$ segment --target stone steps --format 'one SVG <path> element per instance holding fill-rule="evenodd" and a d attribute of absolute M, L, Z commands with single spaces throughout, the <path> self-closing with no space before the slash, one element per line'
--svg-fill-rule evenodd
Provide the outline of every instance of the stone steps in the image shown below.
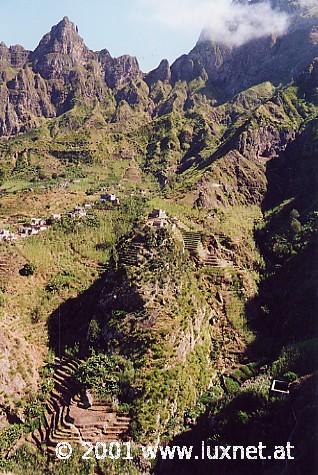
<path fill-rule="evenodd" d="M 130 418 L 127 416 L 121 415 L 117 415 L 117 421 L 123 421 L 130 422 Z"/>
<path fill-rule="evenodd" d="M 103 406 L 95 406 L 95 405 L 89 408 L 88 407 L 88 411 L 93 412 L 102 412 L 106 413 L 114 411 L 113 410 L 111 405 Z"/>
<path fill-rule="evenodd" d="M 183 237 L 184 245 L 185 249 L 191 252 L 197 252 L 202 244 L 202 238 L 200 233 L 193 231 L 189 231 L 181 230 L 181 232 Z"/>
<path fill-rule="evenodd" d="M 233 268 L 233 264 L 230 262 L 228 262 L 223 259 L 221 259 L 211 253 L 204 258 L 202 260 L 203 265 L 208 266 L 214 267 L 216 268 L 225 269 L 229 267 Z"/>
<path fill-rule="evenodd" d="M 109 401 L 98 399 L 94 402 L 93 406 L 87 409 L 83 408 L 80 396 L 76 394 L 78 388 L 73 378 L 73 374 L 77 369 L 80 362 L 69 358 L 57 358 L 53 378 L 55 384 L 49 398 L 46 402 L 46 410 L 41 427 L 35 430 L 30 438 L 35 445 L 42 450 L 46 450 L 47 454 L 55 456 L 55 448 L 58 443 L 64 441 L 73 444 L 80 444 L 82 440 L 94 442 L 101 441 L 118 441 L 127 435 L 130 423 L 130 419 L 127 415 L 114 413 L 112 405 Z M 76 411 L 70 415 L 72 409 Z"/>
<path fill-rule="evenodd" d="M 43 421 L 40 428 L 35 431 L 32 436 L 35 443 L 43 448 L 58 443 L 55 441 L 73 440 L 71 441 L 79 440 L 79 436 L 74 427 L 66 421 L 67 413 L 67 405 L 70 403 L 73 391 L 75 386 L 72 379 L 72 375 L 80 363 L 76 360 L 71 360 L 68 358 L 56 358 L 55 371 L 53 378 L 55 384 L 49 398 L 46 402 L 46 411 L 43 417 Z"/>
<path fill-rule="evenodd" d="M 76 424 L 76 427 L 81 430 L 84 429 L 89 429 L 93 427 L 97 429 L 102 429 L 105 427 L 106 421 L 105 423 L 101 422 L 97 422 L 91 421 L 90 422 L 84 423 Z"/>

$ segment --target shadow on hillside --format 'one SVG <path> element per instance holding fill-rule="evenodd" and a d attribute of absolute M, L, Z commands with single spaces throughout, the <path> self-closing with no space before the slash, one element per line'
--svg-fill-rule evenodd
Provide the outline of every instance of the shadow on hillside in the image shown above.
<path fill-rule="evenodd" d="M 309 247 L 300 252 L 277 270 L 260 284 L 258 298 L 247 303 L 246 309 L 250 328 L 254 331 L 256 336 L 255 340 L 248 349 L 248 353 L 257 358 L 275 358 L 283 346 L 297 341 L 315 338 L 318 336 L 317 311 L 318 307 L 317 296 L 318 268 L 318 256 L 317 247 L 313 242 Z"/>
<path fill-rule="evenodd" d="M 116 344 L 120 339 L 121 335 L 113 328 L 107 328 L 107 322 L 111 317 L 113 312 L 118 312 L 122 314 L 138 310 L 142 307 L 143 303 L 134 286 L 129 285 L 126 274 L 124 269 L 115 270 L 115 266 L 112 262 L 109 270 L 103 273 L 95 283 L 81 294 L 75 298 L 71 298 L 61 305 L 53 312 L 49 318 L 48 325 L 49 343 L 55 354 L 61 356 L 67 351 L 75 351 L 82 357 L 86 356 L 90 347 L 98 348 L 103 351 L 108 351 L 112 344 L 112 338 Z M 96 324 L 94 331 L 95 333 L 93 341 L 89 338 L 90 324 L 92 320 L 96 320 L 99 330 L 96 336 Z"/>
<path fill-rule="evenodd" d="M 318 387 L 316 374 L 310 374 L 298 381 L 289 398 L 281 400 L 270 400 L 264 408 L 261 401 L 256 402 L 261 405 L 253 412 L 253 401 L 243 401 L 237 396 L 212 418 L 208 413 L 201 417 L 196 426 L 174 438 L 168 445 L 194 446 L 198 460 L 184 461 L 168 461 L 158 460 L 153 471 L 157 475 L 203 475 L 207 474 L 232 475 L 282 473 L 296 475 L 302 473 L 315 474 L 317 463 L 317 436 L 314 423 L 318 419 L 316 402 Z M 267 361 L 269 365 L 276 359 L 285 345 L 312 339 L 318 336 L 317 312 L 318 308 L 318 240 L 309 240 L 306 246 L 296 254 L 278 265 L 273 264 L 268 244 L 271 235 L 277 233 L 282 222 L 286 222 L 292 209 L 297 209 L 302 217 L 317 207 L 318 195 L 318 180 L 317 153 L 304 153 L 304 145 L 309 142 L 306 130 L 278 157 L 268 162 L 266 173 L 268 184 L 267 192 L 262 203 L 264 213 L 293 197 L 291 203 L 273 216 L 268 227 L 262 233 L 256 232 L 255 239 L 265 260 L 267 277 L 261 283 L 258 296 L 246 303 L 246 313 L 250 328 L 255 332 L 255 340 L 246 350 L 245 357 L 252 362 Z M 260 440 L 264 443 L 285 445 L 288 440 L 295 444 L 298 456 L 296 461 L 288 463 L 284 462 L 242 461 L 201 461 L 201 441 L 207 441 L 213 437 L 217 439 L 210 445 L 256 445 Z M 304 371 L 299 374 L 312 373 L 318 365 L 314 357 L 312 361 L 303 360 Z M 241 421 L 238 416 L 242 410 Z"/>
<path fill-rule="evenodd" d="M 317 305 L 318 254 L 316 244 L 312 243 L 273 272 L 260 284 L 259 295 L 246 303 L 246 312 L 250 327 L 256 333 L 255 341 L 247 348 L 245 356 L 251 361 L 274 360 L 284 345 L 297 341 L 313 338 L 317 335 L 316 311 Z M 237 412 L 243 410 L 249 417 L 253 412 L 253 400 L 243 401 L 235 398 L 234 402 L 227 403 L 214 420 L 206 414 L 200 418 L 194 427 L 180 434 L 171 441 L 169 445 L 182 446 L 194 446 L 194 455 L 199 456 L 198 460 L 186 461 L 158 461 L 152 472 L 158 475 L 201 475 L 210 474 L 227 475 L 283 473 L 291 473 L 299 475 L 301 471 L 286 471 L 285 465 L 281 463 L 269 469 L 260 461 L 229 461 L 225 462 L 201 460 L 202 442 L 219 433 L 223 436 L 219 441 L 220 446 L 233 443 L 247 446 L 261 440 L 266 442 L 266 436 L 273 442 L 284 444 L 294 429 L 295 423 L 293 415 L 294 408 L 301 404 L 302 398 L 296 394 L 293 405 L 287 400 L 271 404 L 269 410 L 261 407 L 263 413 L 254 420 L 254 414 L 248 422 L 243 424 L 235 419 Z M 140 304 L 137 294 L 127 292 L 122 276 L 107 272 L 88 289 L 76 298 L 69 300 L 60 306 L 51 316 L 49 322 L 50 345 L 59 356 L 64 353 L 66 347 L 71 348 L 78 345 L 83 356 L 88 350 L 87 334 L 90 322 L 93 318 L 105 323 L 112 310 L 137 308 Z M 291 207 L 296 207 L 301 213 L 310 210 L 316 199 L 317 189 L 315 181 L 318 173 L 313 172 L 313 160 L 296 160 L 302 156 L 302 139 L 289 147 L 285 153 L 268 163 L 267 169 L 268 189 L 262 206 L 264 211 L 272 208 L 290 197 L 296 197 Z M 265 235 L 256 234 L 255 238 L 265 259 L 267 268 L 271 268 L 270 256 L 266 254 L 265 240 L 269 237 Z M 307 434 L 313 423 L 308 420 L 297 433 L 301 445 L 303 433 L 305 440 L 309 440 Z M 310 406 L 312 388 L 308 397 L 304 402 Z M 116 292 L 116 303 L 110 301 Z M 302 453 L 310 454 L 307 449 Z M 303 473 L 312 473 L 306 469 Z"/>
<path fill-rule="evenodd" d="M 94 313 L 96 306 L 96 299 L 102 289 L 105 275 L 103 275 L 89 288 L 75 298 L 71 298 L 62 304 L 50 315 L 48 323 L 49 344 L 51 348 L 57 356 L 62 356 L 66 349 L 71 349 L 78 347 L 81 355 L 85 354 L 87 350 L 87 337 L 89 325 Z"/>
<path fill-rule="evenodd" d="M 317 442 L 317 436 L 315 423 L 318 419 L 317 405 L 311 404 L 318 398 L 318 373 L 295 385 L 289 399 L 271 399 L 266 409 L 259 407 L 259 400 L 252 394 L 242 394 L 232 400 L 213 418 L 208 418 L 208 414 L 201 417 L 195 427 L 180 434 L 169 443 L 169 447 L 178 446 L 193 447 L 191 460 L 162 460 L 159 456 L 153 471 L 154 475 L 208 475 L 266 475 L 273 474 L 300 475 L 304 473 L 311 475 L 315 474 L 318 461 Z M 209 460 L 207 447 L 210 447 L 210 455 L 213 455 L 213 447 L 218 446 L 258 447 L 260 440 L 265 448 L 262 456 L 272 456 L 276 446 L 285 447 L 287 440 L 293 447 L 291 455 L 296 456 L 294 460 L 284 460 L 256 459 L 252 460 L 240 459 L 238 450 L 238 458 L 229 460 Z M 247 421 L 240 420 L 237 416 L 242 411 L 246 411 L 252 415 Z M 223 452 L 221 448 L 215 453 L 220 457 Z M 205 441 L 204 449 L 201 441 Z"/>
<path fill-rule="evenodd" d="M 268 185 L 267 190 L 262 205 L 262 210 L 265 212 L 277 206 L 287 199 L 295 198 L 295 202 L 294 207 L 299 207 L 299 211 L 309 211 L 317 207 L 318 201 L 318 168 L 317 164 L 318 144 L 318 140 L 314 141 L 315 127 L 318 127 L 316 119 L 307 124 L 306 129 L 293 141 L 288 145 L 285 151 L 281 153 L 278 157 L 271 160 L 267 163 L 266 174 Z"/>
<path fill-rule="evenodd" d="M 318 199 L 318 178 L 317 155 L 308 147 L 310 143 L 311 123 L 306 130 L 299 135 L 287 148 L 285 152 L 268 162 L 266 172 L 268 186 L 262 205 L 262 209 L 264 213 L 280 205 L 285 202 L 285 206 L 274 213 L 263 230 L 255 232 L 255 240 L 265 261 L 265 270 L 267 277 L 261 282 L 258 297 L 246 304 L 246 311 L 251 328 L 256 334 L 256 340 L 248 350 L 258 355 L 271 356 L 280 350 L 282 346 L 295 341 L 317 337 L 318 329 L 316 318 L 318 307 L 317 293 L 318 283 L 318 239 L 304 235 L 304 247 L 296 254 L 291 253 L 291 257 L 275 261 L 273 249 L 275 240 L 271 239 L 283 232 L 290 221 L 290 213 L 295 209 L 300 213 L 301 219 L 305 219 L 310 212 L 317 209 Z"/>

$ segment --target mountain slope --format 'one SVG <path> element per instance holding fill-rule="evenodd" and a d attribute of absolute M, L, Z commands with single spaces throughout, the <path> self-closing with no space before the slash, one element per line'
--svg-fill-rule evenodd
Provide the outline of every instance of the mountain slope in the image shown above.
<path fill-rule="evenodd" d="M 112 58 L 108 51 L 93 52 L 88 49 L 79 35 L 77 27 L 66 17 L 48 33 L 43 38 L 33 53 L 18 46 L 8 48 L 2 43 L 0 51 L 0 134 L 8 136 L 40 125 L 42 119 L 58 116 L 71 109 L 78 103 L 93 105 L 100 103 L 102 116 L 106 122 L 121 122 L 137 111 L 143 122 L 149 122 L 153 116 L 160 116 L 174 109 L 180 111 L 189 109 L 191 102 L 204 100 L 211 105 L 230 100 L 238 93 L 252 86 L 268 81 L 276 86 L 288 83 L 299 75 L 318 54 L 317 18 L 314 9 L 309 21 L 298 15 L 287 32 L 280 37 L 266 37 L 251 41 L 238 47 L 231 47 L 213 42 L 204 33 L 193 50 L 175 61 L 171 68 L 166 60 L 162 61 L 157 69 L 147 74 L 141 72 L 137 59 L 127 56 Z M 178 84 L 179 80 L 184 83 L 183 93 Z"/>
<path fill-rule="evenodd" d="M 36 431 L 45 433 L 44 409 L 50 394 L 51 360 L 62 354 L 83 359 L 81 389 L 91 391 L 100 405 L 109 397 L 108 406 L 131 417 L 130 436 L 138 443 L 188 444 L 200 448 L 202 439 L 211 444 L 257 445 L 261 437 L 269 446 L 294 442 L 298 453 L 294 465 L 267 460 L 250 463 L 248 473 L 314 473 L 314 448 L 316 440 L 311 421 L 315 416 L 317 356 L 317 271 L 318 37 L 316 10 L 303 10 L 295 0 L 273 0 L 272 4 L 293 14 L 289 31 L 279 38 L 265 37 L 233 48 L 202 37 L 193 50 L 170 66 L 166 59 L 151 73 L 142 73 L 135 57 L 112 58 L 108 51 L 92 52 L 85 45 L 75 26 L 66 17 L 44 37 L 34 52 L 0 45 L 0 180 L 0 227 L 14 231 L 34 217 L 48 218 L 48 229 L 39 235 L 0 244 L 0 308 L 3 356 L 0 360 L 0 469 L 10 473 L 90 473 L 94 469 L 76 459 L 62 466 L 46 460 L 33 445 Z M 97 461 L 96 473 L 211 473 L 213 462 L 191 463 L 157 461 L 153 468 L 138 456 L 131 461 Z M 269 390 L 273 377 L 290 381 L 290 397 L 278 401 Z M 215 469 L 219 474 L 246 473 L 246 464 L 232 460 L 230 466 L 218 461 Z M 117 195 L 116 207 L 99 197 L 107 193 Z M 85 207 L 83 218 L 74 218 L 75 207 Z M 166 218 L 154 218 L 153 209 L 165 210 Z M 53 410 L 53 418 L 60 419 L 59 410 Z"/>

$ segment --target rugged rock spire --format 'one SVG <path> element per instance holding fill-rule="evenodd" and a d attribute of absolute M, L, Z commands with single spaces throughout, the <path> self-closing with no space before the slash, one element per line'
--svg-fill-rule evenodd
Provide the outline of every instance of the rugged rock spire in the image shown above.
<path fill-rule="evenodd" d="M 38 58 L 48 54 L 62 54 L 70 56 L 74 62 L 81 61 L 88 54 L 88 50 L 84 43 L 83 39 L 79 36 L 77 28 L 66 16 L 63 20 L 56 25 L 52 27 L 51 31 L 44 36 L 40 42 L 34 53 L 35 58 Z"/>
<path fill-rule="evenodd" d="M 145 80 L 148 85 L 150 85 L 158 81 L 166 82 L 170 82 L 171 78 L 171 71 L 169 63 L 167 59 L 163 59 L 160 63 L 158 67 L 147 74 Z"/>
<path fill-rule="evenodd" d="M 67 70 L 76 63 L 83 63 L 87 61 L 92 54 L 86 46 L 83 40 L 78 33 L 77 27 L 65 16 L 62 21 L 52 27 L 51 31 L 44 36 L 35 50 L 33 54 L 33 58 L 34 70 L 41 73 L 43 77 L 52 77 L 52 74 L 59 72 L 64 68 Z"/>
<path fill-rule="evenodd" d="M 191 52 L 178 58 L 170 68 L 168 60 L 162 60 L 158 67 L 146 75 L 141 71 L 136 58 L 126 55 L 114 59 L 106 49 L 99 52 L 88 50 L 75 25 L 66 16 L 44 36 L 33 53 L 18 45 L 9 47 L 0 42 L 0 135 L 10 135 L 35 127 L 43 117 L 53 117 L 69 111 L 78 101 L 94 106 L 96 102 L 105 105 L 109 119 L 116 121 L 118 109 L 128 111 L 130 106 L 137 108 L 144 118 L 165 114 L 177 107 L 191 107 L 196 101 L 207 100 L 213 105 L 228 101 L 237 94 L 253 86 L 267 81 L 276 86 L 287 84 L 298 77 L 318 56 L 318 19 L 314 16 L 306 18 L 295 15 L 299 22 L 295 20 L 293 28 L 279 37 L 267 36 L 249 41 L 239 46 L 229 46 L 214 41 L 204 32 Z M 276 0 L 275 8 L 296 4 L 297 0 Z M 199 87 L 195 94 L 189 93 L 189 85 L 194 79 Z M 316 86 L 312 85 L 311 96 L 316 98 Z M 307 80 L 312 84 L 313 74 Z M 160 82 L 160 88 L 152 87 Z"/>

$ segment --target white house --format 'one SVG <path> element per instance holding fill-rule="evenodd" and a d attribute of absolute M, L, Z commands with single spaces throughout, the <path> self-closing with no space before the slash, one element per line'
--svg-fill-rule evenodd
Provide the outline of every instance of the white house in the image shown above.
<path fill-rule="evenodd" d="M 114 205 L 119 205 L 120 203 L 119 199 L 117 198 L 115 194 L 113 194 L 105 193 L 100 196 L 100 202 L 103 203 L 109 202 L 110 203 Z"/>
<path fill-rule="evenodd" d="M 30 224 L 31 228 L 34 230 L 41 231 L 45 231 L 47 228 L 47 221 L 41 218 L 32 218 Z M 39 234 L 34 232 L 31 234 Z"/>
<path fill-rule="evenodd" d="M 27 225 L 25 225 L 20 227 L 19 226 L 18 234 L 23 238 L 28 237 L 33 235 L 37 235 L 39 233 L 39 229 L 38 228 Z"/>
<path fill-rule="evenodd" d="M 0 241 L 4 241 L 7 242 L 12 241 L 17 239 L 17 237 L 15 233 L 11 232 L 10 231 L 5 229 L 1 229 L 0 232 Z"/>
<path fill-rule="evenodd" d="M 30 222 L 30 226 L 33 227 L 37 226 L 46 225 L 46 221 L 40 218 L 32 218 Z"/>
<path fill-rule="evenodd" d="M 167 226 L 168 224 L 168 217 L 165 211 L 164 211 L 160 209 L 154 209 L 149 215 L 147 223 L 151 226 L 158 228 L 162 228 Z"/>
<path fill-rule="evenodd" d="M 9 231 L 5 229 L 1 229 L 0 232 L 0 240 L 7 240 L 7 239 L 10 235 L 11 234 L 10 231 Z"/>
<path fill-rule="evenodd" d="M 167 215 L 165 211 L 160 209 L 155 209 L 150 213 L 149 218 L 154 219 L 163 219 L 163 220 L 167 219 Z"/>
<path fill-rule="evenodd" d="M 73 218 L 81 218 L 86 216 L 87 214 L 84 208 L 77 206 L 79 207 L 75 207 L 74 211 L 69 214 L 70 217 Z"/>

